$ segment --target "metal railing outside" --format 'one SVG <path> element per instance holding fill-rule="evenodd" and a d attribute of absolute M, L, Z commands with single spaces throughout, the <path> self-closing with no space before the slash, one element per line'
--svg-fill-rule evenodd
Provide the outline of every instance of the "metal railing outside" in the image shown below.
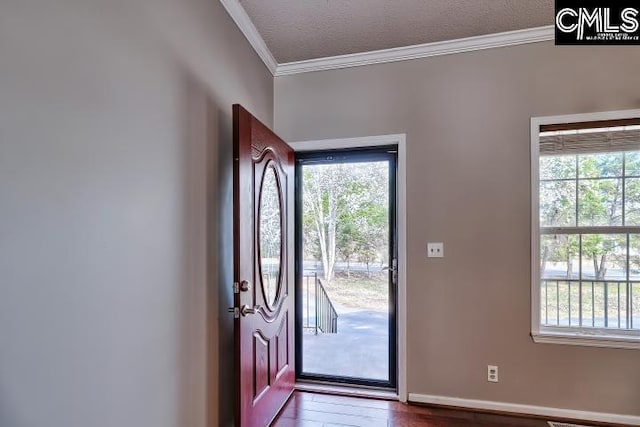
<path fill-rule="evenodd" d="M 325 288 L 316 273 L 303 275 L 303 282 L 304 289 L 303 300 L 303 328 L 317 334 L 318 332 L 327 333 L 337 333 L 337 323 L 338 315 L 336 310 L 327 293 Z"/>
<path fill-rule="evenodd" d="M 640 282 L 631 282 L 619 280 L 596 281 L 592 280 L 566 279 L 557 280 L 543 279 L 541 283 L 541 324 L 548 326 L 561 326 L 621 329 L 626 330 L 640 329 Z"/>

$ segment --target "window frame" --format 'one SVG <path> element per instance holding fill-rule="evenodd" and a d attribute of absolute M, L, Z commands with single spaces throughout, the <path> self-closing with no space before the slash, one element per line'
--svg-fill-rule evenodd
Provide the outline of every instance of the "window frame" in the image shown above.
<path fill-rule="evenodd" d="M 539 201 L 540 184 L 539 167 L 539 137 L 541 125 L 589 122 L 640 118 L 640 109 L 554 116 L 532 117 L 530 122 L 531 140 L 531 253 L 531 336 L 535 343 L 546 343 L 615 348 L 640 349 L 640 330 L 634 331 L 615 329 L 554 326 L 546 326 L 541 324 L 540 260 L 540 238 Z"/>

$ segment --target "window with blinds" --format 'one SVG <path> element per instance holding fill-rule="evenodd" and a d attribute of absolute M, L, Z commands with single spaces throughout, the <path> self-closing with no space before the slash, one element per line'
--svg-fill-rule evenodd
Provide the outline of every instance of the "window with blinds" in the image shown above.
<path fill-rule="evenodd" d="M 534 335 L 561 335 L 580 338 L 584 341 L 597 341 L 601 338 L 614 339 L 618 346 L 640 346 L 640 113 L 636 117 L 602 120 L 548 123 L 552 118 L 544 118 L 538 123 L 532 119 L 532 161 L 534 201 L 533 232 L 532 296 L 534 300 Z"/>

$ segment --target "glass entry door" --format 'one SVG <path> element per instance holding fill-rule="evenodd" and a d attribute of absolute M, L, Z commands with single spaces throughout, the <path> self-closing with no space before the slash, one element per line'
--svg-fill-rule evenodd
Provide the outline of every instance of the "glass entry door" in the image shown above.
<path fill-rule="evenodd" d="M 397 147 L 392 146 L 366 149 L 296 153 L 296 254 L 297 258 L 296 327 L 296 368 L 297 378 L 392 388 L 396 388 L 396 279 L 396 167 Z"/>

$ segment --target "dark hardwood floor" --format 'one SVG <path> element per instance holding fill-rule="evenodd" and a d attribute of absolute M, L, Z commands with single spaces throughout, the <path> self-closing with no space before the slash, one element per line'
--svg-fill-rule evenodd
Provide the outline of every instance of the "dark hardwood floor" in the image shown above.
<path fill-rule="evenodd" d="M 406 405 L 398 402 L 350 397 L 302 392 L 295 392 L 272 426 L 277 427 L 329 427 L 352 426 L 381 427 L 466 427 L 474 426 L 491 427 L 548 427 L 546 420 L 492 414 L 443 408 L 438 408 L 414 405 Z"/>

